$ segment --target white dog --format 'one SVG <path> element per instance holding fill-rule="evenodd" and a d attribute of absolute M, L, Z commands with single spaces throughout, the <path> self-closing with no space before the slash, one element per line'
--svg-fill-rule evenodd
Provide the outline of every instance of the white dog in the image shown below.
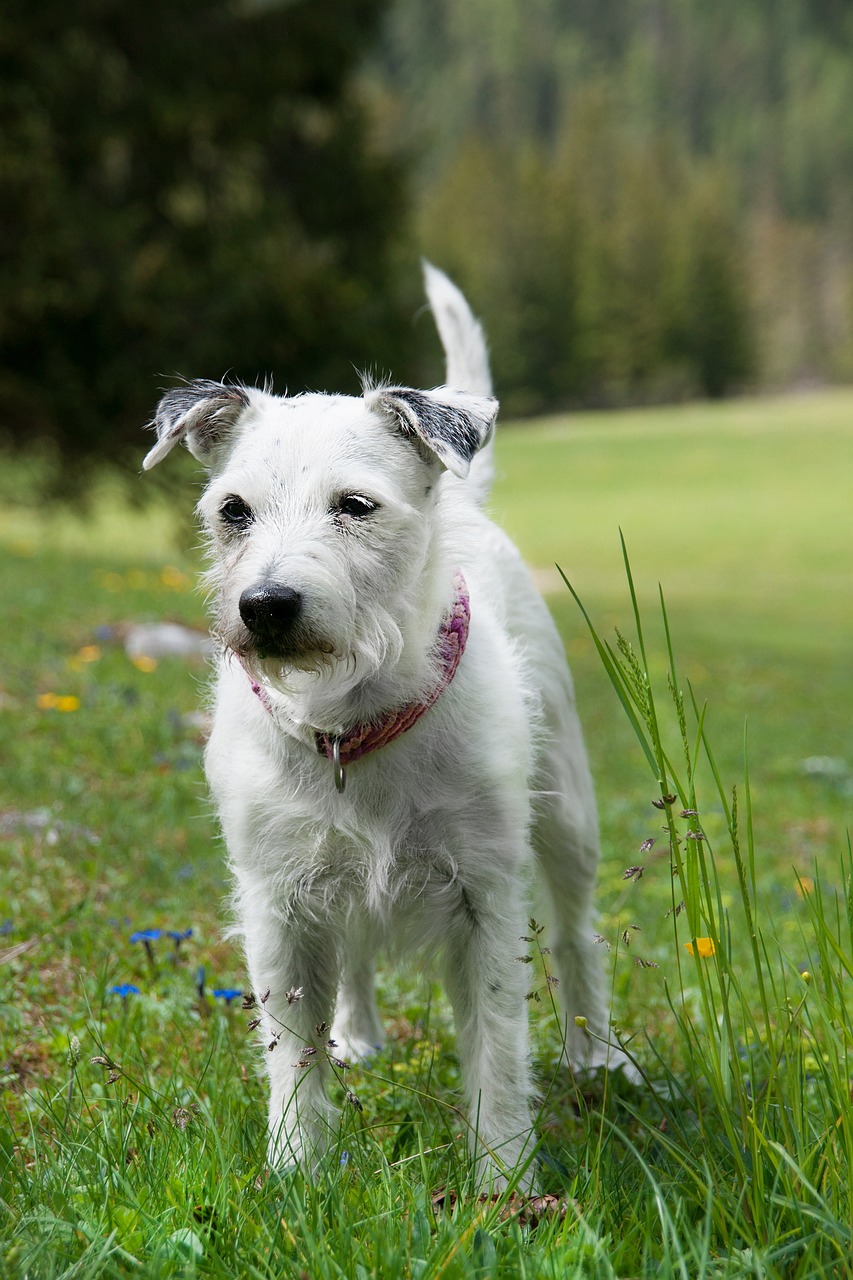
<path fill-rule="evenodd" d="M 480 1181 L 503 1181 L 531 1153 L 531 1122 L 525 993 L 530 975 L 517 959 L 527 927 L 528 866 L 535 860 L 544 880 L 550 912 L 550 941 L 564 1007 L 569 1053 L 578 1065 L 625 1062 L 610 1036 L 590 916 L 599 846 L 595 802 L 563 646 L 515 548 L 480 509 L 490 478 L 489 444 L 496 416 L 485 339 L 463 296 L 443 274 L 426 266 L 426 290 L 447 357 L 447 385 L 428 391 L 368 384 L 361 398 L 315 393 L 280 397 L 258 389 L 199 380 L 165 394 L 156 413 L 157 442 L 143 462 L 150 469 L 181 440 L 211 473 L 198 509 L 210 540 L 217 634 L 221 644 L 214 722 L 205 761 L 236 879 L 239 916 L 254 992 L 268 995 L 259 1010 L 270 1079 L 270 1159 L 276 1164 L 316 1162 L 328 1140 L 333 1111 L 325 1093 L 330 1056 L 362 1060 L 384 1041 L 374 993 L 375 956 L 382 946 L 419 945 L 440 950 L 453 1008 Z"/>

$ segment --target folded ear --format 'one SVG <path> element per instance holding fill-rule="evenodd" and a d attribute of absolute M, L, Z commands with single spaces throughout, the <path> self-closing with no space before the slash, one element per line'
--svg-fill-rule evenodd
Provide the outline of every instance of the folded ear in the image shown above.
<path fill-rule="evenodd" d="M 459 478 L 466 478 L 473 457 L 491 438 L 499 406 L 497 399 L 443 387 L 428 391 L 397 387 L 380 387 L 366 390 L 364 397 L 369 407 L 391 418 L 399 431 L 419 441 L 450 471 Z"/>
<path fill-rule="evenodd" d="M 150 426 L 157 431 L 158 441 L 143 460 L 143 469 L 148 470 L 162 460 L 182 440 L 193 456 L 208 465 L 213 452 L 232 432 L 239 418 L 249 404 L 249 392 L 241 386 L 200 379 L 170 390 L 162 397 Z"/>

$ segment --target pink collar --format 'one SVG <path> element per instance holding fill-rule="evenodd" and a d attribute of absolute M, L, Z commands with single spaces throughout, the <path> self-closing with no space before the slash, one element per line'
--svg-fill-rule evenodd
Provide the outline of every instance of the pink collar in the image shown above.
<path fill-rule="evenodd" d="M 436 685 L 423 700 L 389 710 L 378 720 L 356 725 L 339 736 L 317 731 L 315 739 L 318 752 L 333 763 L 335 782 L 338 791 L 343 791 L 345 784 L 344 767 L 366 755 L 391 743 L 414 725 L 437 700 L 453 679 L 466 646 L 470 621 L 470 600 L 462 570 L 456 569 L 453 576 L 455 594 L 453 604 L 443 618 L 438 634 L 436 646 L 440 672 Z M 250 678 L 252 690 L 271 714 L 272 704 L 265 688 Z"/>

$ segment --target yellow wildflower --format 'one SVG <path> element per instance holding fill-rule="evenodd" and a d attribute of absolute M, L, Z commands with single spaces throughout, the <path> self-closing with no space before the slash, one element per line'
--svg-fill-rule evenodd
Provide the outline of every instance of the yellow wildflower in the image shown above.
<path fill-rule="evenodd" d="M 162 569 L 160 577 L 162 584 L 171 589 L 178 591 L 188 590 L 191 585 L 191 580 L 189 576 L 174 566 L 168 565 Z"/>
<path fill-rule="evenodd" d="M 702 958 L 709 958 L 715 954 L 715 945 L 713 940 L 709 937 L 704 937 L 693 940 L 696 942 L 688 942 L 684 944 L 690 955 L 697 955 Z"/>
<path fill-rule="evenodd" d="M 82 647 L 76 654 L 66 660 L 70 669 L 77 671 L 82 670 L 83 666 L 95 662 L 100 658 L 101 654 L 100 648 L 96 645 L 88 645 Z"/>
<path fill-rule="evenodd" d="M 146 655 L 139 655 L 130 659 L 134 666 L 139 670 L 143 672 L 149 673 L 155 670 L 158 664 L 156 659 Z"/>
<path fill-rule="evenodd" d="M 39 695 L 36 700 L 38 708 L 44 710 L 51 709 L 63 712 L 76 712 L 80 707 L 80 700 L 77 696 L 65 695 L 58 695 L 50 692 Z"/>

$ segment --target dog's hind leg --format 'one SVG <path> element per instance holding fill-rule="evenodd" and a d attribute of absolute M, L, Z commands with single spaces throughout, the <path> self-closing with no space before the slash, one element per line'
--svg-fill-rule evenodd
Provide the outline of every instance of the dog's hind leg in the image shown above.
<path fill-rule="evenodd" d="M 544 886 L 545 944 L 551 948 L 564 1020 L 563 1030 L 566 1054 L 573 1067 L 624 1066 L 634 1073 L 610 1028 L 601 954 L 594 943 L 595 923 L 593 904 L 599 856 L 598 824 L 593 787 L 574 706 L 567 702 L 547 710 L 550 731 L 537 777 L 533 841 Z"/>
<path fill-rule="evenodd" d="M 547 812 L 539 815 L 534 831 L 534 840 L 545 890 L 543 905 L 545 931 L 541 938 L 551 951 L 562 1012 L 566 1055 L 574 1067 L 599 1066 L 606 1061 L 610 1036 L 600 955 L 595 952 L 593 902 L 597 848 L 593 833 L 561 797 L 549 805 Z M 583 1019 L 585 1026 L 579 1026 L 575 1019 Z"/>
<path fill-rule="evenodd" d="M 367 926 L 360 924 L 348 931 L 344 953 L 341 959 L 341 977 L 331 1036 L 336 1043 L 334 1051 L 337 1056 L 355 1061 L 366 1060 L 384 1046 L 385 1036 L 376 1001 L 375 988 L 374 941 Z"/>

